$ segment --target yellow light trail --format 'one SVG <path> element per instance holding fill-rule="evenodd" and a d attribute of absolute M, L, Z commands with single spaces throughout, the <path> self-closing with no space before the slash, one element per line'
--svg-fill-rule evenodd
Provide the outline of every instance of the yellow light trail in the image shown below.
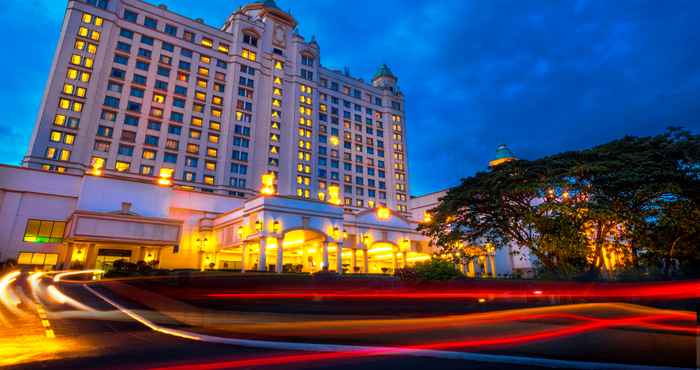
<path fill-rule="evenodd" d="M 63 272 L 59 273 L 54 276 L 54 282 L 58 282 L 62 280 L 64 278 L 69 276 L 73 276 L 87 274 L 91 274 L 95 275 L 102 274 L 105 272 L 103 270 L 95 269 L 93 270 L 87 270 L 73 271 Z"/>
<path fill-rule="evenodd" d="M 55 301 L 62 304 L 67 304 L 75 308 L 83 311 L 94 312 L 95 309 L 77 301 L 66 295 L 53 285 L 50 285 L 47 290 L 48 295 Z"/>

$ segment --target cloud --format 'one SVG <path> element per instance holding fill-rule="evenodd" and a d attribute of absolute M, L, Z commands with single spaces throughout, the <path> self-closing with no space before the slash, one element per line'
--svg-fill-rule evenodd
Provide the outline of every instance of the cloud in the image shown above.
<path fill-rule="evenodd" d="M 643 0 L 554 2 L 548 0 L 432 1 L 408 0 L 356 0 L 351 3 L 323 0 L 277 0 L 281 9 L 290 9 L 298 21 L 302 36 L 317 36 L 323 65 L 334 68 L 349 67 L 352 74 L 368 80 L 381 63 L 387 63 L 397 75 L 406 98 L 406 114 L 411 193 L 426 193 L 457 184 L 460 178 L 485 169 L 498 144 L 507 143 L 519 158 L 535 158 L 562 151 L 590 147 L 626 134 L 645 135 L 661 133 L 668 125 L 681 125 L 692 130 L 700 131 L 700 24 L 700 2 L 689 0 L 666 1 Z M 66 3 L 51 0 L 19 1 L 5 1 L 0 11 L 7 37 L 0 50 L 5 57 L 0 64 L 5 72 L 0 97 L 8 108 L 0 121 L 0 134 L 13 140 L 0 151 L 1 161 L 17 163 L 26 150 L 59 32 Z M 244 0 L 212 0 L 203 2 L 153 0 L 167 4 L 169 9 L 218 27 Z"/>

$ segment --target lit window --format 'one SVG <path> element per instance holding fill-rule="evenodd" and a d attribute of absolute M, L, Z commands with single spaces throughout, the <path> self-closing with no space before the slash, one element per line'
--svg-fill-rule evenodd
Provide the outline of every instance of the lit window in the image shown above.
<path fill-rule="evenodd" d="M 283 63 L 280 61 L 275 61 L 274 67 L 276 68 L 274 69 L 282 70 L 283 68 Z"/>
<path fill-rule="evenodd" d="M 82 19 L 83 23 L 91 24 L 92 22 L 93 16 L 91 14 L 85 13 L 84 12 Z"/>
<path fill-rule="evenodd" d="M 154 94 L 153 97 L 153 101 L 157 103 L 164 103 L 165 99 L 165 96 L 160 94 Z"/>
<path fill-rule="evenodd" d="M 66 224 L 64 221 L 53 221 L 28 219 L 23 239 L 24 242 L 43 243 L 62 243 Z M 55 264 L 55 262 L 37 262 L 36 257 L 41 253 L 34 253 L 29 264 Z M 46 255 L 47 257 L 52 255 Z"/>
<path fill-rule="evenodd" d="M 62 149 L 60 153 L 60 158 L 58 158 L 62 161 L 67 161 L 69 160 L 71 155 L 71 151 L 64 149 Z"/>
<path fill-rule="evenodd" d="M 216 169 L 216 162 L 208 161 L 207 162 L 206 160 L 205 165 L 206 170 L 213 171 L 217 170 Z"/>
<path fill-rule="evenodd" d="M 78 33 L 79 36 L 86 37 L 88 36 L 88 32 L 89 32 L 87 28 L 85 27 L 80 27 Z"/>
<path fill-rule="evenodd" d="M 88 72 L 81 72 L 80 79 L 83 82 L 88 82 L 91 76 L 92 75 Z"/>
<path fill-rule="evenodd" d="M 92 58 L 84 58 L 84 62 L 83 65 L 87 68 L 92 68 L 94 64 L 94 62 Z"/>
<path fill-rule="evenodd" d="M 207 156 L 214 157 L 218 156 L 217 155 L 217 149 L 213 148 L 207 148 Z"/>
<path fill-rule="evenodd" d="M 214 183 L 215 181 L 213 176 L 204 176 L 204 180 L 205 184 L 210 185 L 214 185 Z"/>
<path fill-rule="evenodd" d="M 205 67 L 199 67 L 198 69 L 198 73 L 203 76 L 209 76 L 209 69 Z"/>
<path fill-rule="evenodd" d="M 97 50 L 97 46 L 94 44 L 89 43 L 88 45 L 87 52 L 91 54 L 95 54 Z"/>
<path fill-rule="evenodd" d="M 78 87 L 76 90 L 76 94 L 75 95 L 79 97 L 85 97 L 86 95 L 86 89 L 82 87 Z"/>
<path fill-rule="evenodd" d="M 64 134 L 63 142 L 66 144 L 71 145 L 73 145 L 75 140 L 75 135 L 66 133 L 67 134 Z"/>
<path fill-rule="evenodd" d="M 99 17 L 95 17 L 94 22 L 95 26 L 101 27 L 103 23 L 103 18 Z"/>
<path fill-rule="evenodd" d="M 119 172 L 124 172 L 128 170 L 130 166 L 130 163 L 121 161 L 116 161 L 115 166 L 115 170 Z"/>
<path fill-rule="evenodd" d="M 72 95 L 74 92 L 74 85 L 68 84 L 64 84 L 63 91 L 66 94 Z"/>
<path fill-rule="evenodd" d="M 214 134 L 209 134 L 208 138 L 210 143 L 215 143 L 215 144 L 219 142 L 219 136 Z"/>
<path fill-rule="evenodd" d="M 244 48 L 243 50 L 242 48 L 241 56 L 245 59 L 252 60 L 250 61 L 255 61 L 256 59 L 256 53 L 248 49 Z"/>
<path fill-rule="evenodd" d="M 59 99 L 59 107 L 62 109 L 69 109 L 71 104 L 70 100 L 61 98 L 63 99 Z"/>
<path fill-rule="evenodd" d="M 92 31 L 90 38 L 95 41 L 99 41 L 101 35 L 99 31 Z"/>
<path fill-rule="evenodd" d="M 200 62 L 207 64 L 209 64 L 211 62 L 211 58 L 209 56 L 202 54 L 200 56 Z"/>
<path fill-rule="evenodd" d="M 213 40 L 212 40 L 208 38 L 202 38 L 201 42 L 201 46 L 202 45 L 206 47 L 211 48 L 213 47 Z"/>
<path fill-rule="evenodd" d="M 282 81 L 280 77 L 276 76 L 274 78 L 274 83 L 278 85 L 281 85 L 282 83 Z"/>
<path fill-rule="evenodd" d="M 73 102 L 73 108 L 72 108 L 74 112 L 82 112 L 83 106 L 83 104 L 79 102 Z"/>
<path fill-rule="evenodd" d="M 224 53 L 228 53 L 229 51 L 229 46 L 225 44 L 219 44 L 218 49 L 218 51 Z"/>
<path fill-rule="evenodd" d="M 82 40 L 76 40 L 74 44 L 74 48 L 78 50 L 83 50 L 85 47 L 86 43 Z"/>
<path fill-rule="evenodd" d="M 82 58 L 81 56 L 77 54 L 73 54 L 71 57 L 71 61 L 70 59 L 71 64 L 78 65 L 80 65 L 82 60 Z"/>
<path fill-rule="evenodd" d="M 52 131 L 50 135 L 50 140 L 53 142 L 60 142 L 62 137 L 62 132 L 58 131 Z"/>
<path fill-rule="evenodd" d="M 220 118 L 222 115 L 222 111 L 218 109 L 213 109 L 212 107 L 211 111 L 211 115 L 214 117 Z"/>
<path fill-rule="evenodd" d="M 53 123 L 58 126 L 64 126 L 66 121 L 66 117 L 67 116 L 58 114 L 56 115 L 55 115 Z"/>
<path fill-rule="evenodd" d="M 154 160 L 156 156 L 156 152 L 152 150 L 143 150 L 142 157 L 142 158 L 150 160 Z"/>

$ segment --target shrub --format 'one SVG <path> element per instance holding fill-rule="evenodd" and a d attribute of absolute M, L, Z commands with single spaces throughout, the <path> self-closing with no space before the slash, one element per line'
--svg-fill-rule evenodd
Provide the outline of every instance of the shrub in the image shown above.
<path fill-rule="evenodd" d="M 446 281 L 465 277 L 450 261 L 439 259 L 432 259 L 428 261 L 416 263 L 414 267 L 399 269 L 396 274 L 400 279 L 405 280 L 432 281 Z"/>

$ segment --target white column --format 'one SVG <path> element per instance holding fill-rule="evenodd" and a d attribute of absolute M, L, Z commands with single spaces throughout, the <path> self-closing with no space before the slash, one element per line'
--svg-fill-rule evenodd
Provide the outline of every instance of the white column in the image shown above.
<path fill-rule="evenodd" d="M 396 271 L 398 268 L 398 262 L 397 253 L 395 252 L 393 252 L 393 269 L 395 274 L 396 272 Z"/>
<path fill-rule="evenodd" d="M 369 264 L 368 266 L 369 260 L 368 255 L 368 251 L 367 249 L 363 249 L 363 258 L 364 262 L 363 269 L 364 273 L 368 273 L 369 269 Z"/>
<path fill-rule="evenodd" d="M 283 271 L 283 237 L 278 237 L 277 240 L 277 253 L 276 272 L 278 273 L 282 273 Z"/>
<path fill-rule="evenodd" d="M 491 273 L 493 278 L 497 277 L 497 275 L 495 265 L 495 255 L 491 255 L 490 257 Z"/>
<path fill-rule="evenodd" d="M 245 272 L 246 268 L 247 256 L 246 257 L 247 251 L 247 246 L 245 242 L 243 242 L 241 246 L 241 272 Z"/>
<path fill-rule="evenodd" d="M 258 262 L 258 271 L 265 271 L 267 270 L 266 261 L 266 237 L 261 237 L 259 241 L 259 246 L 260 246 L 259 250 L 260 252 Z"/>
<path fill-rule="evenodd" d="M 323 257 L 322 266 L 322 270 L 328 270 L 329 268 L 328 248 L 328 243 L 329 242 L 325 241 L 323 243 L 323 252 L 322 250 Z"/>
<path fill-rule="evenodd" d="M 337 256 L 337 272 L 341 275 L 343 271 L 342 252 L 343 246 L 343 242 L 337 242 L 336 252 Z"/>
<path fill-rule="evenodd" d="M 357 249 L 352 249 L 352 254 L 351 271 L 352 273 L 356 273 L 357 261 L 357 257 L 356 255 Z"/>

